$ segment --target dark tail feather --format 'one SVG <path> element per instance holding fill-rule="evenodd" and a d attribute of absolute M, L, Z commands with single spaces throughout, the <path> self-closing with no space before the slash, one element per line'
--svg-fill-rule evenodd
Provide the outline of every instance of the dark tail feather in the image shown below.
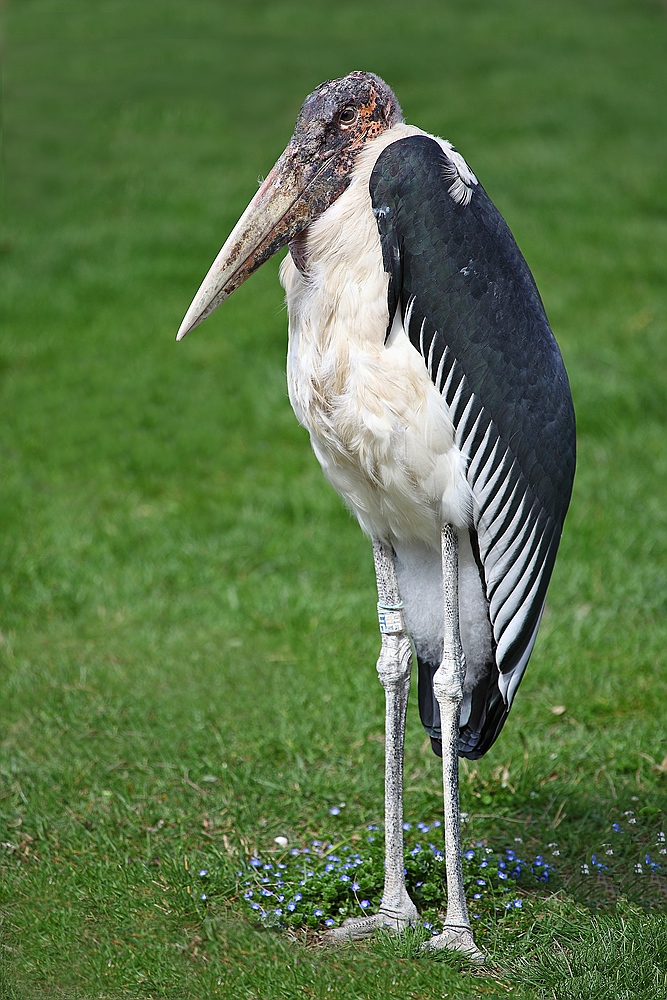
<path fill-rule="evenodd" d="M 458 754 L 469 759 L 478 759 L 488 751 L 499 735 L 509 712 L 497 685 L 498 673 L 494 668 L 492 676 L 486 684 L 473 690 L 470 716 L 464 726 L 460 727 Z"/>
<path fill-rule="evenodd" d="M 432 749 L 436 755 L 442 757 L 441 723 L 439 706 L 433 690 L 433 676 L 438 668 L 438 664 L 434 664 L 421 658 L 417 654 L 418 670 L 418 701 L 420 718 L 425 729 L 431 740 Z"/>
<path fill-rule="evenodd" d="M 509 711 L 499 690 L 497 682 L 497 671 L 494 664 L 490 677 L 473 691 L 470 716 L 460 730 L 458 752 L 460 756 L 470 759 L 480 758 L 489 750 L 499 735 Z M 442 757 L 441 723 L 439 706 L 433 691 L 433 677 L 439 666 L 417 656 L 418 668 L 418 700 L 420 716 L 424 728 L 431 739 L 432 750 L 437 755 Z"/>

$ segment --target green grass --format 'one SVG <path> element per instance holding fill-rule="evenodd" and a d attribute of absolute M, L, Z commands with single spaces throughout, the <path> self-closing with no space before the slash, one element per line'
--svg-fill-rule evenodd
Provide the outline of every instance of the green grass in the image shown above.
<path fill-rule="evenodd" d="M 350 998 L 512 997 L 565 1000 L 663 998 L 667 992 L 666 875 L 634 870 L 648 852 L 657 860 L 667 807 L 667 204 L 666 9 L 647 0 L 413 2 L 279 2 L 10 0 L 6 8 L 3 113 L 6 217 L 0 222 L 0 841 L 0 997 L 4 1000 L 159 998 Z M 299 104 L 317 83 L 355 68 L 373 69 L 394 85 L 408 119 L 453 140 L 506 216 L 534 271 L 570 372 L 579 424 L 579 466 L 573 501 L 536 651 L 506 729 L 488 757 L 461 770 L 466 842 L 548 857 L 556 870 L 550 883 L 518 885 L 521 911 L 486 902 L 478 933 L 491 961 L 479 972 L 452 956 L 423 957 L 418 933 L 333 951 L 254 923 L 236 874 L 254 852 L 276 857 L 276 835 L 301 848 L 315 838 L 357 847 L 382 816 L 382 693 L 373 668 L 378 646 L 370 547 L 323 479 L 285 398 L 286 321 L 273 260 L 180 347 L 173 338 L 185 308 L 228 231 L 288 139 Z M 406 820 L 432 823 L 439 815 L 440 773 L 411 704 L 408 722 Z M 610 862 L 608 872 L 581 874 L 593 854 Z"/>

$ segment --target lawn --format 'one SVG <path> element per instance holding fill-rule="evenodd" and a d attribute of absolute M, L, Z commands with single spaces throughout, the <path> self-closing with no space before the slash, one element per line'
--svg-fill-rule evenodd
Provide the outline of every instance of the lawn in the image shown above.
<path fill-rule="evenodd" d="M 667 500 L 667 7 L 656 0 L 351 2 L 168 0 L 9 0 L 4 9 L 2 216 L 0 227 L 0 995 L 3 1000 L 210 998 L 522 998 L 526 1000 L 663 1000 L 667 992 Z M 329 852 L 366 858 L 371 895 L 383 802 L 383 698 L 374 667 L 378 646 L 371 547 L 325 482 L 287 401 L 284 371 L 286 320 L 274 259 L 181 346 L 173 338 L 193 293 L 239 214 L 289 138 L 300 102 L 322 79 L 370 68 L 393 85 L 408 120 L 455 142 L 503 212 L 533 270 L 569 370 L 578 418 L 579 462 L 575 490 L 538 643 L 508 724 L 487 758 L 462 766 L 463 836 L 475 882 L 480 859 L 521 856 L 527 873 L 505 894 L 498 880 L 481 891 L 475 932 L 490 961 L 480 971 L 449 955 L 426 957 L 418 948 L 427 930 L 331 951 L 318 946 L 316 931 L 281 932 L 249 906 L 255 860 L 292 871 L 309 848 L 317 878 Z M 406 747 L 408 850 L 438 835 L 441 773 L 411 703 Z M 321 876 L 323 906 L 330 895 L 331 871 Z"/>

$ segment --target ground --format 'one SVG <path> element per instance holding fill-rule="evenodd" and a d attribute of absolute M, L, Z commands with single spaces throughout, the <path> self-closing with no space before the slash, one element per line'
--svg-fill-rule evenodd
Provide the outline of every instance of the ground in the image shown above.
<path fill-rule="evenodd" d="M 0 994 L 4 1000 L 185 997 L 388 997 L 659 998 L 665 995 L 665 879 L 660 845 L 667 805 L 667 388 L 665 6 L 655 1 L 455 3 L 250 3 L 14 0 L 4 12 L 3 125 L 4 216 L 0 222 L 0 428 L 2 463 L 0 511 L 0 760 L 1 920 Z M 462 769 L 465 849 L 516 850 L 554 865 L 549 881 L 519 883 L 510 898 L 484 899 L 477 936 L 491 957 L 485 971 L 461 971 L 458 959 L 421 957 L 415 936 L 332 951 L 257 923 L 243 886 L 253 855 L 277 859 L 276 835 L 302 850 L 315 839 L 367 851 L 367 826 L 382 824 L 382 703 L 374 667 L 378 647 L 371 548 L 325 482 L 287 403 L 284 372 L 286 321 L 273 260 L 181 346 L 173 338 L 193 293 L 240 212 L 288 140 L 301 101 L 321 80 L 358 68 L 379 72 L 394 87 L 408 119 L 459 147 L 509 222 L 537 280 L 570 373 L 579 427 L 579 467 L 572 504 L 537 646 L 505 731 L 487 758 Z M 432 825 L 439 812 L 439 763 L 425 743 L 413 699 L 408 718 L 406 821 Z"/>

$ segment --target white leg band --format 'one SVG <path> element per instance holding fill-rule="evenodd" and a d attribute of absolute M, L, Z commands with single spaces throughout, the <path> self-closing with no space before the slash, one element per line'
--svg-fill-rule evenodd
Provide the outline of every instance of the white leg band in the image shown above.
<path fill-rule="evenodd" d="M 384 635 L 401 634 L 405 632 L 405 626 L 403 614 L 403 603 L 391 604 L 385 604 L 378 602 L 377 608 L 380 633 Z"/>

